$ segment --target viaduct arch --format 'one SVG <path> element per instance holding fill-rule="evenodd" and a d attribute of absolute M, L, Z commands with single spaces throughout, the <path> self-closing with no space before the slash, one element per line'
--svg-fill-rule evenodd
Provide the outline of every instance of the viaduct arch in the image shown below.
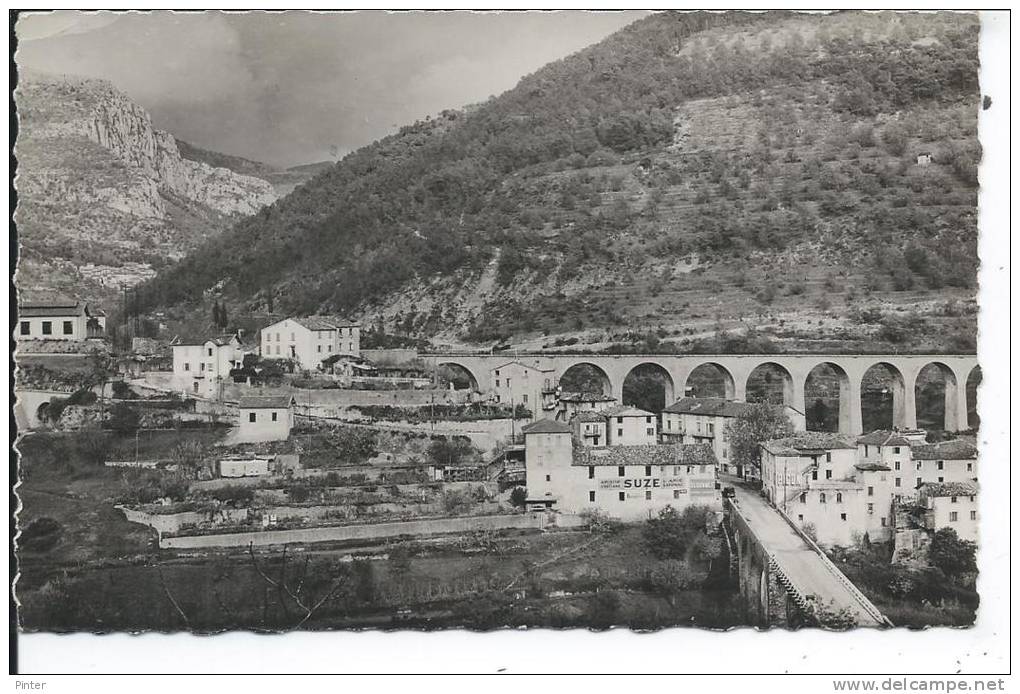
<path fill-rule="evenodd" d="M 674 388 L 674 398 L 682 396 L 693 371 L 704 365 L 712 365 L 722 372 L 727 398 L 746 400 L 749 379 L 758 368 L 773 363 L 784 374 L 783 395 L 785 404 L 800 413 L 805 413 L 805 388 L 808 376 L 817 368 L 827 364 L 838 376 L 840 407 L 839 432 L 853 437 L 863 433 L 861 398 L 864 379 L 869 370 L 883 364 L 894 375 L 893 392 L 894 406 L 893 425 L 902 428 L 917 427 L 915 388 L 920 371 L 933 362 L 942 372 L 946 382 L 946 430 L 967 429 L 968 413 L 967 383 L 979 368 L 976 355 L 841 355 L 819 354 L 719 355 L 562 354 L 550 352 L 508 353 L 445 352 L 420 355 L 430 367 L 453 363 L 467 370 L 477 383 L 479 393 L 493 389 L 491 370 L 513 359 L 534 367 L 551 370 L 557 381 L 570 367 L 584 363 L 594 366 L 604 375 L 605 391 L 622 403 L 623 384 L 629 372 L 643 364 L 655 364 L 665 371 Z"/>

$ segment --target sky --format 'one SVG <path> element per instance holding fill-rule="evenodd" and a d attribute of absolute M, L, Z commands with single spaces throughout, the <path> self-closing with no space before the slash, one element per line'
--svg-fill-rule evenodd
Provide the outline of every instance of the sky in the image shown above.
<path fill-rule="evenodd" d="M 546 64 L 580 50 L 645 15 L 641 12 L 515 12 L 509 13 L 423 12 L 281 13 L 165 12 L 131 13 L 61 11 L 21 16 L 16 24 L 18 65 L 51 73 L 105 78 L 150 112 L 156 126 L 200 147 L 285 166 L 337 158 L 426 116 L 486 100 L 514 86 L 519 79 Z"/>

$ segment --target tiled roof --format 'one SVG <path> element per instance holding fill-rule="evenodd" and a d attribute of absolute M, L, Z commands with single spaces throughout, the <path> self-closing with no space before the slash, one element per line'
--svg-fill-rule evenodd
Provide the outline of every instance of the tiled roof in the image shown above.
<path fill-rule="evenodd" d="M 83 302 L 72 302 L 70 303 L 52 303 L 48 304 L 40 303 L 27 303 L 19 305 L 18 313 L 20 317 L 28 318 L 35 317 L 51 317 L 80 316 L 87 313 L 87 305 Z"/>
<path fill-rule="evenodd" d="M 335 330 L 342 327 L 356 327 L 358 323 L 343 318 L 332 316 L 312 315 L 314 316 L 292 317 L 290 319 L 306 328 L 310 330 L 319 330 L 328 331 Z"/>
<path fill-rule="evenodd" d="M 680 414 L 694 414 L 710 416 L 731 417 L 738 417 L 748 410 L 751 405 L 745 402 L 738 402 L 721 398 L 706 398 L 684 397 L 663 410 L 664 412 Z"/>
<path fill-rule="evenodd" d="M 512 365 L 518 365 L 524 367 L 524 368 L 541 372 L 551 372 L 555 370 L 551 368 L 542 368 L 532 364 L 533 365 L 526 364 L 518 360 L 511 360 L 491 368 L 490 371 L 494 371 Z"/>
<path fill-rule="evenodd" d="M 549 419 L 542 419 L 525 426 L 521 429 L 524 434 L 548 434 L 571 433 L 571 429 L 567 424 Z"/>
<path fill-rule="evenodd" d="M 653 413 L 645 411 L 635 407 L 626 405 L 620 405 L 606 409 L 601 413 L 607 417 L 642 417 L 655 416 Z"/>
<path fill-rule="evenodd" d="M 676 465 L 717 465 L 717 460 L 711 446 L 707 444 L 685 444 L 681 445 L 638 445 L 595 447 L 578 446 L 574 449 L 573 466 L 608 466 L 653 465 L 663 466 Z"/>
<path fill-rule="evenodd" d="M 287 408 L 291 406 L 294 401 L 293 396 L 287 395 L 279 396 L 246 396 L 239 399 L 239 409 L 270 409 Z"/>
<path fill-rule="evenodd" d="M 612 396 L 600 393 L 582 392 L 568 392 L 564 391 L 558 397 L 559 400 L 565 402 L 614 402 L 616 399 Z"/>
<path fill-rule="evenodd" d="M 915 444 L 911 449 L 912 458 L 916 460 L 960 460 L 977 458 L 977 449 L 970 441 L 955 439 L 932 444 Z"/>
<path fill-rule="evenodd" d="M 590 422 L 605 423 L 606 419 L 604 413 L 593 411 L 584 411 L 576 413 L 572 418 L 572 422 L 575 419 L 580 422 Z"/>
<path fill-rule="evenodd" d="M 762 443 L 762 447 L 775 455 L 797 456 L 807 452 L 841 449 L 854 449 L 856 446 L 837 434 L 825 432 L 799 432 L 796 434 L 785 438 L 770 440 Z"/>
<path fill-rule="evenodd" d="M 877 430 L 868 434 L 858 437 L 856 441 L 859 444 L 864 444 L 882 446 L 908 446 L 912 445 L 912 440 L 906 436 L 909 434 L 917 435 L 924 432 L 917 430 L 906 432 L 884 430 Z"/>
<path fill-rule="evenodd" d="M 948 496 L 972 496 L 977 494 L 978 489 L 976 484 L 965 483 L 961 482 L 951 482 L 949 483 L 923 483 L 918 488 L 920 492 L 927 496 L 943 497 Z"/>

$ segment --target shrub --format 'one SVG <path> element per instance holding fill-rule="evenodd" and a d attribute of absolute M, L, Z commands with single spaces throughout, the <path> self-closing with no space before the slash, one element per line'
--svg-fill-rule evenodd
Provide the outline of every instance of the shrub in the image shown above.
<path fill-rule="evenodd" d="M 45 552 L 51 550 L 60 539 L 62 530 L 61 524 L 52 518 L 46 517 L 41 517 L 30 522 L 22 531 L 17 543 L 22 549 L 34 552 Z"/>

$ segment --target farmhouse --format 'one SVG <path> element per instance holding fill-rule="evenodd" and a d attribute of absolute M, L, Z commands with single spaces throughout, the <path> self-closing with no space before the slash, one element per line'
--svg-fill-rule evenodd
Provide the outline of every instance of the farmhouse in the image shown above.
<path fill-rule="evenodd" d="M 546 509 L 575 513 L 595 508 L 622 520 L 637 520 L 651 517 L 668 505 L 680 509 L 693 504 L 707 505 L 716 510 L 721 509 L 721 498 L 717 482 L 717 462 L 711 448 L 702 444 L 668 446 L 664 445 L 642 445 L 586 446 L 574 442 L 570 426 L 545 418 L 524 428 L 528 497 L 526 504 L 532 510 Z"/>
<path fill-rule="evenodd" d="M 658 426 L 656 416 L 652 413 L 630 406 L 621 405 L 602 411 L 607 423 L 607 445 L 615 446 L 622 445 L 655 445 L 658 441 Z"/>
<path fill-rule="evenodd" d="M 521 405 L 530 410 L 534 419 L 542 418 L 542 411 L 555 406 L 555 393 L 556 383 L 555 370 L 550 368 L 541 368 L 513 360 L 491 369 L 491 382 L 494 386 L 492 392 L 495 402 L 514 406 Z"/>
<path fill-rule="evenodd" d="M 279 441 L 288 439 L 293 425 L 293 410 L 296 400 L 291 396 L 256 396 L 242 397 L 239 402 L 239 431 L 237 439 L 242 442 Z"/>
<path fill-rule="evenodd" d="M 972 482 L 977 479 L 977 449 L 970 440 L 958 439 L 928 444 L 925 430 L 878 430 L 857 438 L 859 460 L 863 462 L 883 464 L 892 470 L 894 494 L 900 497 L 914 497 L 922 484 L 933 483 Z"/>
<path fill-rule="evenodd" d="M 558 393 L 556 400 L 556 408 L 555 419 L 559 421 L 570 422 L 576 414 L 583 412 L 596 412 L 610 407 L 615 401 L 614 397 L 600 393 L 563 391 Z"/>
<path fill-rule="evenodd" d="M 219 399 L 222 384 L 228 380 L 230 371 L 243 365 L 245 350 L 239 333 L 228 333 L 204 340 L 192 342 L 178 342 L 172 345 L 173 359 L 173 386 L 178 391 L 213 399 Z"/>
<path fill-rule="evenodd" d="M 261 356 L 265 359 L 289 359 L 298 363 L 302 369 L 313 370 L 321 368 L 323 360 L 338 354 L 360 357 L 360 328 L 357 323 L 337 317 L 325 316 L 308 316 L 304 317 L 291 317 L 265 327 L 261 330 L 260 339 Z"/>
<path fill-rule="evenodd" d="M 977 497 L 978 491 L 977 485 L 973 483 L 924 483 L 918 489 L 919 503 L 924 512 L 924 527 L 933 532 L 946 528 L 953 528 L 960 538 L 974 542 L 978 541 L 978 528 L 979 522 Z"/>
<path fill-rule="evenodd" d="M 104 313 L 90 308 L 86 302 L 64 297 L 53 296 L 46 298 L 23 298 L 18 307 L 18 328 L 17 335 L 19 339 L 52 340 L 83 340 L 104 335 L 106 317 Z"/>

